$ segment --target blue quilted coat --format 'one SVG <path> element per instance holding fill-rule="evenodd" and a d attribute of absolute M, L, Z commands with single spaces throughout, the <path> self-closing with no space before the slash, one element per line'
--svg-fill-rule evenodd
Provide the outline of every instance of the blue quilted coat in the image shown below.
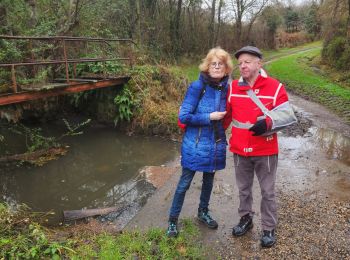
<path fill-rule="evenodd" d="M 182 155 L 181 161 L 182 167 L 195 171 L 210 172 L 214 172 L 225 168 L 226 160 L 226 136 L 221 121 L 211 121 L 209 117 L 211 112 L 218 111 L 226 111 L 227 89 L 227 77 L 220 84 L 222 89 L 211 87 L 204 74 L 200 74 L 199 79 L 193 82 L 189 86 L 180 110 L 179 115 L 180 122 L 187 125 L 183 138 L 181 151 Z M 198 104 L 203 85 L 205 87 L 205 91 Z"/>

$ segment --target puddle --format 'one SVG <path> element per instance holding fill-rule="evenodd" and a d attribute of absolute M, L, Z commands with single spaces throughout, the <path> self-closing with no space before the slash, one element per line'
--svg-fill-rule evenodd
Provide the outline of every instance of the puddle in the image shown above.
<path fill-rule="evenodd" d="M 279 137 L 280 150 L 279 173 L 278 181 L 283 187 L 292 191 L 299 191 L 312 190 L 324 195 L 343 200 L 349 200 L 350 196 L 350 139 L 342 134 L 329 129 L 311 127 L 305 135 L 296 137 L 283 135 Z"/>
<path fill-rule="evenodd" d="M 321 148 L 326 150 L 327 158 L 330 159 L 336 159 L 350 167 L 350 138 L 346 137 L 340 133 L 328 129 L 320 128 L 311 128 L 310 131 L 315 139 L 317 141 Z"/>

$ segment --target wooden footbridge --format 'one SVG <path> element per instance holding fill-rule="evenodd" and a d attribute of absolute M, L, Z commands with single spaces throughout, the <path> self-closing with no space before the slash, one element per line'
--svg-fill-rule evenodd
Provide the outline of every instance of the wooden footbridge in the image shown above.
<path fill-rule="evenodd" d="M 22 51 L 20 53 L 21 60 L 15 61 L 6 61 L 0 60 L 0 73 L 6 76 L 1 76 L 0 81 L 0 106 L 23 102 L 31 100 L 90 90 L 100 88 L 115 86 L 119 86 L 127 82 L 131 78 L 126 75 L 111 76 L 106 73 L 86 73 L 81 69 L 83 64 L 100 63 L 102 67 L 108 62 L 114 62 L 120 66 L 132 66 L 132 61 L 130 57 L 130 50 L 135 43 L 130 39 L 112 39 L 60 36 L 42 37 L 8 36 L 0 35 L 0 40 L 9 44 L 15 48 L 19 47 Z M 33 80 L 44 71 L 46 76 L 43 81 Z M 98 53 L 97 57 L 91 57 L 91 53 Z M 121 53 L 128 57 L 121 57 Z"/>

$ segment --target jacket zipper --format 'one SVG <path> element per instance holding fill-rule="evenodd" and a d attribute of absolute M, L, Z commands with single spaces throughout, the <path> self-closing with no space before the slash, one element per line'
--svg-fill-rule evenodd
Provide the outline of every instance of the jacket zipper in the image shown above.
<path fill-rule="evenodd" d="M 195 145 L 196 149 L 199 142 L 201 135 L 201 133 L 202 127 L 199 127 L 198 133 L 196 141 L 196 147 Z"/>

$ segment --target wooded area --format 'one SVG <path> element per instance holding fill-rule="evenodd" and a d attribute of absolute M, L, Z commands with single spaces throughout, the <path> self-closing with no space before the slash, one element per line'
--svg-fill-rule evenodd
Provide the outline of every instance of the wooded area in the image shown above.
<path fill-rule="evenodd" d="M 0 33 L 4 35 L 65 35 L 116 38 L 132 38 L 158 58 L 173 58 L 181 56 L 191 56 L 204 53 L 208 48 L 218 45 L 231 51 L 237 49 L 243 44 L 255 44 L 262 48 L 272 48 L 295 44 L 319 38 L 331 39 L 334 35 L 341 35 L 349 37 L 350 19 L 350 1 L 342 0 L 314 0 L 304 1 L 298 5 L 293 1 L 263 0 L 134 0 L 119 0 L 115 1 L 101 0 L 1 0 L 0 5 Z M 0 60 L 6 59 L 10 56 L 16 56 L 6 42 L 1 42 Z"/>

